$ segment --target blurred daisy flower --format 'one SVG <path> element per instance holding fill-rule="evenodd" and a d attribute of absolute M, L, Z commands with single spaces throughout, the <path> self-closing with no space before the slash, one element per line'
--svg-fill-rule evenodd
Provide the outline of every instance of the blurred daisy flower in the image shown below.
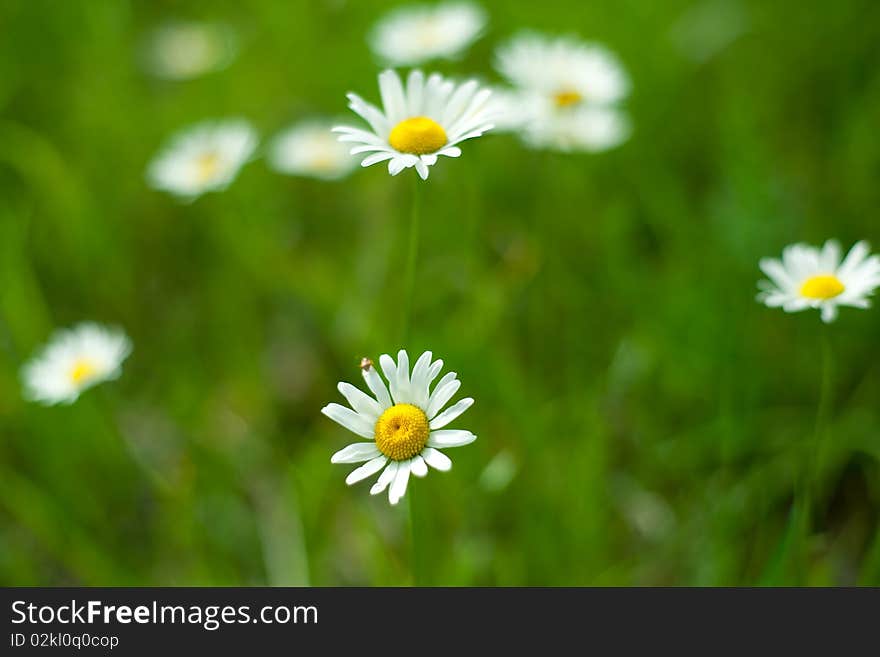
<path fill-rule="evenodd" d="M 369 42 L 374 52 L 388 64 L 394 66 L 412 66 L 434 59 L 456 57 L 480 37 L 485 27 L 487 19 L 485 12 L 478 6 L 465 2 L 452 2 L 436 5 L 413 5 L 394 10 L 380 21 L 371 32 Z"/>
<path fill-rule="evenodd" d="M 383 107 L 381 110 L 352 92 L 348 94 L 350 108 L 368 122 L 371 130 L 345 126 L 332 129 L 341 134 L 339 141 L 357 143 L 350 154 L 371 153 L 360 163 L 365 167 L 387 160 L 390 175 L 396 175 L 405 168 L 414 167 L 422 179 L 428 179 L 429 167 L 437 162 L 438 156 L 459 157 L 462 150 L 456 145 L 465 140 L 478 137 L 493 127 L 492 119 L 497 107 L 489 102 L 491 90 L 480 87 L 474 79 L 458 85 L 435 72 L 426 78 L 420 70 L 410 71 L 405 89 L 397 72 L 386 70 L 379 75 L 379 84 Z"/>
<path fill-rule="evenodd" d="M 245 120 L 229 120 L 202 123 L 174 136 L 169 143 L 151 163 L 148 170 L 148 180 L 153 187 L 166 191 L 188 200 L 193 200 L 205 192 L 223 190 L 234 180 L 240 169 L 252 157 L 258 142 L 256 132 Z"/>
<path fill-rule="evenodd" d="M 531 34 L 523 34 L 513 38 L 498 50 L 495 65 L 514 87 L 509 104 L 521 115 L 520 130 L 525 142 L 532 146 L 567 151 L 577 150 L 593 152 L 605 150 L 620 144 L 630 135 L 629 121 L 617 106 L 629 93 L 629 79 L 616 57 L 602 46 L 569 38 L 554 38 Z"/>
<path fill-rule="evenodd" d="M 171 22 L 160 27 L 152 32 L 146 44 L 144 56 L 144 66 L 149 72 L 157 77 L 175 80 L 189 79 L 224 68 L 230 63 L 236 54 L 237 42 L 235 34 L 229 26 L 209 23 L 189 22 Z"/>
<path fill-rule="evenodd" d="M 368 441 L 354 443 L 335 453 L 331 459 L 331 463 L 364 463 L 348 475 L 346 483 L 351 485 L 383 470 L 369 492 L 375 496 L 388 488 L 390 504 L 396 504 L 405 495 L 410 473 L 421 478 L 427 474 L 428 466 L 441 471 L 448 471 L 453 463 L 440 449 L 466 445 L 477 439 L 470 431 L 444 429 L 473 404 L 473 398 L 465 398 L 442 410 L 460 388 L 456 373 L 450 372 L 443 376 L 431 391 L 431 384 L 441 371 L 443 360 L 432 361 L 432 352 L 423 352 L 410 371 L 407 351 L 400 350 L 396 364 L 388 354 L 381 356 L 380 365 L 388 382 L 388 387 L 368 359 L 363 360 L 361 367 L 364 380 L 374 397 L 345 382 L 339 383 L 338 388 L 352 408 L 332 403 L 322 409 L 323 414 Z"/>
<path fill-rule="evenodd" d="M 94 323 L 83 323 L 71 329 L 58 331 L 40 353 L 24 366 L 22 373 L 26 399 L 49 405 L 61 403 L 72 404 L 83 391 L 102 382 L 118 378 L 121 373 L 121 364 L 131 351 L 131 342 L 121 330 L 108 328 Z"/>
<path fill-rule="evenodd" d="M 312 120 L 300 123 L 279 134 L 274 140 L 268 154 L 269 163 L 276 171 L 286 174 L 316 178 L 324 180 L 332 180 L 344 177 L 358 166 L 358 160 L 349 153 L 349 147 L 342 143 L 331 133 L 332 125 L 321 121 Z"/>
<path fill-rule="evenodd" d="M 759 281 L 760 292 L 757 299 L 769 307 L 780 307 L 787 312 L 796 312 L 811 308 L 820 309 L 822 320 L 827 323 L 834 321 L 838 313 L 838 306 L 865 308 L 870 306 L 869 297 L 880 284 L 880 255 L 869 256 L 869 245 L 863 241 L 856 243 L 841 263 L 841 248 L 836 240 L 828 240 L 821 249 L 804 244 L 794 244 L 785 248 L 781 260 L 766 258 L 760 261 L 759 266 L 770 280 Z"/>

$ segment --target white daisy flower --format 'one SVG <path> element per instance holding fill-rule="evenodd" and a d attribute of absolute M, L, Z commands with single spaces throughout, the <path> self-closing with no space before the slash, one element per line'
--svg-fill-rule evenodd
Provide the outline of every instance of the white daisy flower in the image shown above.
<path fill-rule="evenodd" d="M 630 134 L 629 123 L 624 113 L 615 106 L 629 94 L 629 79 L 616 57 L 601 45 L 576 40 L 572 38 L 550 38 L 532 34 L 523 34 L 513 39 L 498 51 L 495 65 L 514 87 L 518 95 L 514 102 L 519 112 L 526 115 L 522 121 L 522 135 L 527 143 L 535 147 L 562 150 L 602 151 L 622 143 Z"/>
<path fill-rule="evenodd" d="M 375 398 L 348 383 L 340 382 L 337 388 L 350 404 L 352 409 L 332 402 L 322 409 L 322 413 L 367 441 L 352 444 L 337 452 L 331 458 L 331 463 L 364 463 L 349 474 L 345 482 L 350 485 L 382 471 L 369 493 L 376 495 L 388 488 L 390 504 L 396 504 L 405 494 L 410 474 L 420 477 L 427 475 L 428 466 L 441 471 L 448 471 L 453 463 L 440 449 L 466 445 L 477 439 L 470 431 L 445 428 L 473 404 L 473 398 L 465 398 L 442 410 L 460 388 L 456 373 L 450 372 L 443 376 L 431 390 L 431 384 L 442 370 L 443 360 L 432 361 L 432 352 L 423 352 L 410 371 L 407 351 L 400 350 L 397 363 L 387 354 L 380 357 L 380 365 L 388 382 L 388 387 L 368 359 L 364 359 L 361 368 L 365 382 Z"/>
<path fill-rule="evenodd" d="M 158 28 L 152 33 L 146 46 L 145 59 L 145 66 L 149 72 L 158 77 L 175 80 L 191 79 L 226 67 L 233 59 L 237 49 L 237 38 L 229 26 L 216 24 L 193 22 L 171 22 Z"/>
<path fill-rule="evenodd" d="M 108 328 L 94 323 L 83 323 L 71 329 L 58 331 L 40 353 L 23 367 L 22 374 L 26 398 L 48 405 L 60 403 L 72 404 L 83 391 L 102 382 L 118 378 L 121 373 L 121 364 L 131 351 L 131 341 L 121 330 Z"/>
<path fill-rule="evenodd" d="M 270 165 L 279 172 L 292 175 L 310 177 L 326 180 L 332 180 L 344 177 L 358 166 L 358 160 L 349 153 L 349 147 L 342 143 L 331 133 L 332 125 L 314 120 L 300 123 L 279 134 L 274 140 L 270 148 L 268 156 Z"/>
<path fill-rule="evenodd" d="M 252 156 L 257 146 L 258 140 L 255 130 L 245 120 L 228 120 L 201 123 L 174 136 L 171 141 L 150 164 L 147 174 L 148 180 L 154 188 L 167 191 L 188 200 L 193 200 L 205 192 L 223 190 L 234 180 L 240 169 Z"/>
<path fill-rule="evenodd" d="M 479 7 L 467 2 L 451 2 L 437 5 L 422 5 L 406 6 L 395 10 L 382 19 L 371 32 L 369 42 L 374 52 L 388 64 L 394 66 L 413 66 L 433 59 L 444 58 L 455 58 L 481 36 L 487 21 L 486 13 Z"/>
<path fill-rule="evenodd" d="M 839 305 L 867 309 L 870 305 L 869 297 L 880 284 L 880 255 L 869 255 L 869 245 L 863 241 L 856 243 L 841 263 L 841 248 L 836 240 L 828 240 L 821 249 L 804 244 L 794 244 L 785 248 L 781 260 L 767 258 L 760 260 L 759 267 L 771 279 L 759 281 L 760 292 L 757 299 L 769 307 L 780 307 L 787 312 L 796 312 L 810 308 L 820 309 L 822 321 L 828 323 L 836 319 Z"/>
<path fill-rule="evenodd" d="M 571 112 L 548 112 L 545 104 L 525 122 L 522 135 L 526 144 L 535 148 L 550 148 L 564 152 L 578 151 L 589 152 L 601 152 L 620 145 L 629 137 L 631 130 L 627 117 L 621 112 L 613 108 L 595 107 L 587 107 Z"/>
<path fill-rule="evenodd" d="M 492 120 L 496 107 L 490 102 L 491 90 L 480 87 L 475 79 L 457 85 L 434 72 L 427 79 L 419 69 L 410 72 L 405 89 L 398 74 L 392 70 L 387 70 L 378 75 L 383 107 L 382 111 L 352 92 L 348 94 L 350 108 L 369 123 L 371 130 L 344 126 L 333 128 L 335 132 L 342 133 L 338 140 L 359 144 L 351 149 L 351 154 L 370 153 L 361 163 L 364 167 L 387 160 L 390 175 L 396 175 L 405 168 L 414 167 L 422 179 L 428 179 L 429 167 L 437 162 L 438 156 L 459 157 L 462 150 L 456 145 L 465 140 L 478 137 L 493 127 Z"/>

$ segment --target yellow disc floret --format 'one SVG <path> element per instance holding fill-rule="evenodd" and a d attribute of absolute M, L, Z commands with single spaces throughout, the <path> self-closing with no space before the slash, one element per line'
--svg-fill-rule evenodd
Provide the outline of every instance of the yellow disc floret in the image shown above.
<path fill-rule="evenodd" d="M 428 420 L 426 414 L 419 408 L 411 404 L 402 403 L 392 406 L 383 412 L 377 421 L 375 427 L 375 439 L 377 447 L 385 456 L 398 461 L 408 459 L 420 453 L 427 442 L 430 433 Z"/>
<path fill-rule="evenodd" d="M 203 184 L 212 180 L 219 172 L 221 159 L 218 153 L 210 151 L 198 156 L 196 160 L 196 173 L 199 182 Z"/>
<path fill-rule="evenodd" d="M 96 374 L 97 369 L 93 363 L 85 359 L 79 359 L 74 363 L 69 375 L 72 382 L 77 385 L 82 383 Z"/>
<path fill-rule="evenodd" d="M 844 284 L 834 274 L 822 274 L 813 276 L 807 279 L 802 285 L 800 291 L 801 296 L 806 297 L 811 299 L 826 300 L 833 298 L 844 292 L 845 288 Z"/>
<path fill-rule="evenodd" d="M 389 135 L 389 144 L 399 152 L 420 155 L 432 153 L 442 148 L 447 142 L 447 136 L 445 130 L 437 122 L 430 118 L 422 116 L 405 119 L 397 124 L 391 131 Z"/>
<path fill-rule="evenodd" d="M 578 104 L 583 100 L 583 96 L 578 92 L 571 90 L 561 90 L 552 96 L 557 107 L 561 108 L 568 107 Z"/>

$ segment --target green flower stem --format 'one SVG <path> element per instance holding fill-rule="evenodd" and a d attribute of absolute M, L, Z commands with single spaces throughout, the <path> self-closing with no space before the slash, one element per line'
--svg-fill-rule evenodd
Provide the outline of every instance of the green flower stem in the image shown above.
<path fill-rule="evenodd" d="M 801 555 L 798 567 L 801 583 L 806 585 L 809 547 L 809 539 L 812 532 L 812 518 L 814 511 L 814 500 L 819 497 L 819 480 L 824 468 L 830 430 L 828 426 L 832 403 L 833 352 L 828 328 L 823 325 L 820 338 L 821 362 L 820 385 L 813 438 L 808 447 L 796 498 L 796 504 L 800 517 Z"/>
<path fill-rule="evenodd" d="M 407 257 L 404 272 L 404 296 L 401 339 L 401 347 L 406 348 L 410 335 L 411 316 L 412 312 L 419 247 L 420 231 L 421 180 L 415 175 L 412 197 L 412 207 L 410 217 Z"/>

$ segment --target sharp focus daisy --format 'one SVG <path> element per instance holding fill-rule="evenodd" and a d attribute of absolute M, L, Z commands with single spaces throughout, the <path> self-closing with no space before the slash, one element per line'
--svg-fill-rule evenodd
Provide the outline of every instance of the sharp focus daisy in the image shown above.
<path fill-rule="evenodd" d="M 603 46 L 570 38 L 553 38 L 532 34 L 524 34 L 512 39 L 497 52 L 496 67 L 513 86 L 518 98 L 515 103 L 520 112 L 527 112 L 527 119 L 522 121 L 522 135 L 526 142 L 535 147 L 561 150 L 601 151 L 618 145 L 628 137 L 630 130 L 628 119 L 617 106 L 629 93 L 629 78 L 616 57 Z"/>
<path fill-rule="evenodd" d="M 759 261 L 760 269 L 770 278 L 760 282 L 758 300 L 770 307 L 780 307 L 787 312 L 796 312 L 811 308 L 820 310 L 822 320 L 827 323 L 836 319 L 839 306 L 866 308 L 870 306 L 869 297 L 880 284 L 880 255 L 869 255 L 869 245 L 863 241 L 856 243 L 842 261 L 840 244 L 834 240 L 828 240 L 821 249 L 804 244 L 794 244 L 785 248 L 781 260 L 766 258 Z"/>
<path fill-rule="evenodd" d="M 364 439 L 336 452 L 331 459 L 331 463 L 363 463 L 348 475 L 345 482 L 350 485 L 382 471 L 370 492 L 373 496 L 388 488 L 390 504 L 396 504 L 405 494 L 410 474 L 420 477 L 427 475 L 428 466 L 441 471 L 448 471 L 453 463 L 440 449 L 464 446 L 477 439 L 470 431 L 445 428 L 473 404 L 473 398 L 464 398 L 444 409 L 461 386 L 455 372 L 446 373 L 431 390 L 431 384 L 440 374 L 443 364 L 442 360 L 433 361 L 431 352 L 422 353 L 410 372 L 408 353 L 401 349 L 396 363 L 388 354 L 380 357 L 380 366 L 388 382 L 388 386 L 367 358 L 363 360 L 361 370 L 366 384 L 373 396 L 368 395 L 352 385 L 344 382 L 339 383 L 338 388 L 352 408 L 333 403 L 322 408 L 322 413 Z"/>
<path fill-rule="evenodd" d="M 452 2 L 436 5 L 422 5 L 408 6 L 395 10 L 381 20 L 372 31 L 369 40 L 373 51 L 388 64 L 394 66 L 413 66 L 433 59 L 457 57 L 481 35 L 486 24 L 486 14 L 479 6 L 465 2 Z"/>
<path fill-rule="evenodd" d="M 158 77 L 176 80 L 192 79 L 201 75 L 224 68 L 234 57 L 236 50 L 236 38 L 234 32 L 227 25 L 193 22 L 171 22 L 160 27 L 152 33 L 146 46 L 145 65 L 148 71 Z"/>
<path fill-rule="evenodd" d="M 379 109 L 353 93 L 348 94 L 350 108 L 368 122 L 370 130 L 344 126 L 334 128 L 335 132 L 342 133 L 338 140 L 358 144 L 351 149 L 352 154 L 369 153 L 360 164 L 365 167 L 388 160 L 389 174 L 396 175 L 406 168 L 414 167 L 422 179 L 428 179 L 429 167 L 437 162 L 439 156 L 459 157 L 461 153 L 458 143 L 479 136 L 493 127 L 492 119 L 497 107 L 490 102 L 491 90 L 482 87 L 473 79 L 459 85 L 435 73 L 426 78 L 420 70 L 410 71 L 405 88 L 397 73 L 387 69 L 378 76 L 383 108 Z"/>
<path fill-rule="evenodd" d="M 223 190 L 234 180 L 242 166 L 252 157 L 258 142 L 257 134 L 250 124 L 242 119 L 201 123 L 175 136 L 153 161 L 148 168 L 147 177 L 152 186 L 188 200 L 193 200 L 205 192 Z"/>
<path fill-rule="evenodd" d="M 273 142 L 268 156 L 271 166 L 279 172 L 292 175 L 310 177 L 326 180 L 340 179 L 358 166 L 358 159 L 349 153 L 349 147 L 342 143 L 331 133 L 332 125 L 322 121 L 312 120 L 296 125 L 277 136 Z"/>
<path fill-rule="evenodd" d="M 26 398 L 48 405 L 63 403 L 72 404 L 83 391 L 102 382 L 118 378 L 121 373 L 121 364 L 131 351 L 131 342 L 121 330 L 108 328 L 94 323 L 83 323 L 71 329 L 58 331 L 40 353 L 24 366 L 22 374 Z"/>

